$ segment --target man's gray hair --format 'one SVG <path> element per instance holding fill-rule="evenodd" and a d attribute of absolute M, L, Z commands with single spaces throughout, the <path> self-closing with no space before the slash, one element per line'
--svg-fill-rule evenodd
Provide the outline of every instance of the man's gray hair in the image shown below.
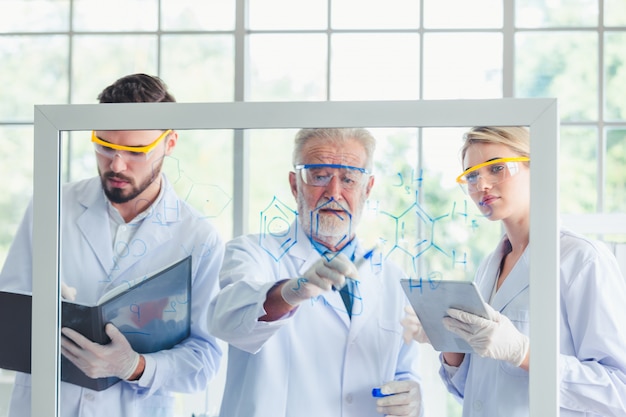
<path fill-rule="evenodd" d="M 308 140 L 315 139 L 329 143 L 341 144 L 345 143 L 349 140 L 354 139 L 361 143 L 365 150 L 366 154 L 366 159 L 365 168 L 372 173 L 373 167 L 373 156 L 376 145 L 376 140 L 368 130 L 363 128 L 314 128 L 312 129 L 303 129 L 299 130 L 295 137 L 293 155 L 293 164 L 294 166 L 302 163 L 302 152 L 305 145 Z"/>

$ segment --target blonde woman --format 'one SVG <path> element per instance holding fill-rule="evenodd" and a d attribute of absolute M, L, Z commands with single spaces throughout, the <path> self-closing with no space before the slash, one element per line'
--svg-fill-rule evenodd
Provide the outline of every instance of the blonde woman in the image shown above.
<path fill-rule="evenodd" d="M 469 196 L 489 220 L 502 222 L 504 235 L 494 251 L 479 266 L 475 279 L 484 298 L 489 305 L 490 320 L 463 311 L 450 309 L 443 323 L 448 329 L 464 338 L 473 347 L 473 353 L 443 352 L 440 357 L 442 363 L 440 374 L 449 391 L 463 401 L 463 416 L 529 416 L 529 359 L 532 351 L 529 336 L 529 267 L 530 177 L 529 131 L 523 127 L 475 127 L 466 133 L 461 153 L 464 172 L 457 179 L 466 189 Z M 613 256 L 602 243 L 592 241 L 565 229 L 560 230 L 560 288 L 561 292 L 559 378 L 561 416 L 625 416 L 626 410 L 626 311 L 623 305 L 626 298 L 626 283 Z M 406 340 L 414 339 L 423 343 L 428 341 L 415 314 L 410 312 L 404 320 Z"/>

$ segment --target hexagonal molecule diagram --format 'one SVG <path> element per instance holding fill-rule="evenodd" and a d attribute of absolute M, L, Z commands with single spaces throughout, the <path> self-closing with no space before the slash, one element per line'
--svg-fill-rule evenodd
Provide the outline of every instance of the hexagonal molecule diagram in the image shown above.
<path fill-rule="evenodd" d="M 163 157 L 163 163 L 161 168 L 163 173 L 164 173 L 171 184 L 175 184 L 181 180 L 182 174 L 181 175 L 182 170 L 180 167 L 180 163 L 179 159 L 170 155 Z"/>
<path fill-rule="evenodd" d="M 413 258 L 419 256 L 427 250 L 431 248 L 444 252 L 441 248 L 437 246 L 433 239 L 434 230 L 436 221 L 448 214 L 432 219 L 418 203 L 415 202 L 397 217 L 388 212 L 382 211 L 381 214 L 390 217 L 394 223 L 395 236 L 389 241 L 393 242 L 389 253 L 396 250 L 401 251 Z"/>
<path fill-rule="evenodd" d="M 232 199 L 225 191 L 218 186 L 213 184 L 193 183 L 185 199 L 185 201 L 202 213 L 204 217 L 210 218 L 214 218 L 220 215 L 229 204 Z"/>
<path fill-rule="evenodd" d="M 391 258 L 408 272 L 412 270 L 411 276 L 416 278 L 421 275 L 419 268 L 419 258 L 424 256 L 428 252 L 436 252 L 446 257 L 452 256 L 439 246 L 436 240 L 436 229 L 438 222 L 449 216 L 447 214 L 434 218 L 429 215 L 419 203 L 414 202 L 399 215 L 395 216 L 390 213 L 381 211 L 381 221 L 389 223 L 383 230 L 389 230 L 391 235 L 381 237 L 381 241 L 385 242 L 383 247 L 385 258 Z"/>
<path fill-rule="evenodd" d="M 279 261 L 297 241 L 297 230 L 298 224 L 297 219 L 298 213 L 290 208 L 274 196 L 270 204 L 260 212 L 261 219 L 260 224 L 259 244 L 274 260 Z"/>
<path fill-rule="evenodd" d="M 201 213 L 203 218 L 214 218 L 220 215 L 232 200 L 231 196 L 220 187 L 214 184 L 198 183 L 188 176 L 180 166 L 180 162 L 177 158 L 170 156 L 164 157 L 163 170 L 169 181 L 180 194 L 185 196 L 184 200 Z"/>

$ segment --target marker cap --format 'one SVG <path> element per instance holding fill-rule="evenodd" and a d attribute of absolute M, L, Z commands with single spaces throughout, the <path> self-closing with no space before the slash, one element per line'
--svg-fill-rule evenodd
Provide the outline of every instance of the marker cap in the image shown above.
<path fill-rule="evenodd" d="M 381 388 L 373 388 L 372 391 L 372 396 L 375 397 L 385 397 L 391 395 L 389 394 L 384 394 L 382 393 Z"/>

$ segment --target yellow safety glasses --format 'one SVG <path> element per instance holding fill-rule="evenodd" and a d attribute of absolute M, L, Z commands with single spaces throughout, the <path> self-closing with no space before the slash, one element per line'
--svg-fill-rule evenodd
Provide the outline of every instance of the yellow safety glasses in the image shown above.
<path fill-rule="evenodd" d="M 123 160 L 136 162 L 148 160 L 152 151 L 158 144 L 162 140 L 168 136 L 173 131 L 170 129 L 165 131 L 154 141 L 148 145 L 144 146 L 126 146 L 109 143 L 97 137 L 95 131 L 92 131 L 92 136 L 91 140 L 94 144 L 95 151 L 100 154 L 108 158 L 112 159 L 118 154 Z"/>
<path fill-rule="evenodd" d="M 480 191 L 479 186 L 479 180 L 482 178 L 488 185 L 495 185 L 511 177 L 519 172 L 519 162 L 527 162 L 531 159 L 527 157 L 510 157 L 508 158 L 499 158 L 488 161 L 469 168 L 456 178 L 456 182 L 460 184 L 467 193 L 474 193 Z"/>

